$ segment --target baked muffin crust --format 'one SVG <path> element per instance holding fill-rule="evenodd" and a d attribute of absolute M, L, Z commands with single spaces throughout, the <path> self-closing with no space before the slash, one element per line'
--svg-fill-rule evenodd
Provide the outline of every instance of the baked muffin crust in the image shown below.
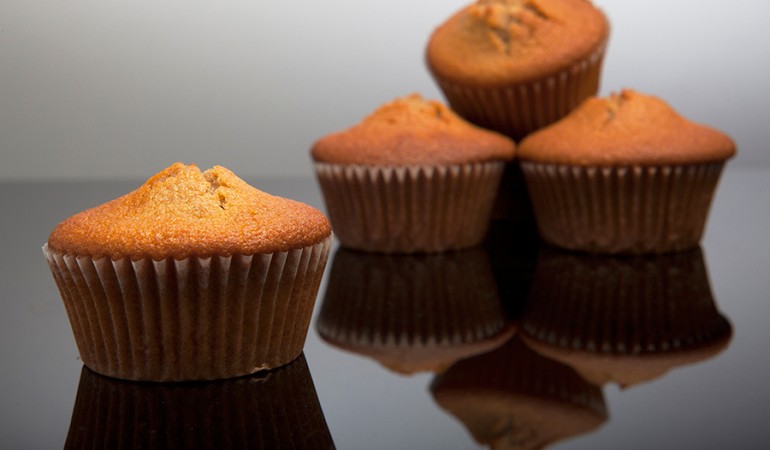
<path fill-rule="evenodd" d="M 736 151 L 734 142 L 727 135 L 710 127 L 693 122 L 683 117 L 663 100 L 628 89 L 604 98 L 594 97 L 586 100 L 575 110 L 558 122 L 526 137 L 519 145 L 519 157 L 523 160 L 543 163 L 588 166 L 661 165 L 718 162 L 732 157 Z"/>
<path fill-rule="evenodd" d="M 598 49 L 602 51 L 609 34 L 609 24 L 603 13 L 586 0 L 479 0 L 456 13 L 434 31 L 427 46 L 426 59 L 431 71 L 442 78 L 466 85 L 491 86 L 530 81 L 543 75 L 560 71 L 570 67 Z"/>
<path fill-rule="evenodd" d="M 506 161 L 512 159 L 515 149 L 513 141 L 500 134 L 474 126 L 461 118 L 440 102 L 433 100 L 426 100 L 416 93 L 385 104 L 351 128 L 321 138 L 312 146 L 311 155 L 315 161 L 342 164 L 380 165 L 389 166 L 462 164 L 498 160 Z"/>
<path fill-rule="evenodd" d="M 252 187 L 226 168 L 217 166 L 203 172 L 196 166 L 176 163 L 149 179 L 141 187 L 121 197 L 77 214 L 61 222 L 50 235 L 48 245 L 53 251 L 81 256 L 137 259 L 149 256 L 156 260 L 172 257 L 178 259 L 194 256 L 269 253 L 304 247 L 321 242 L 331 234 L 330 223 L 320 211 L 303 203 L 270 195 Z"/>

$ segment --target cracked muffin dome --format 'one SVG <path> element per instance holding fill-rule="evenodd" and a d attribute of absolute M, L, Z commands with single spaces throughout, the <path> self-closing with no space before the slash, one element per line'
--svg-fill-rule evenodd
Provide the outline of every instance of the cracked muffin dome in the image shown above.
<path fill-rule="evenodd" d="M 609 32 L 609 25 L 604 15 L 587 0 L 478 0 L 455 14 L 433 33 L 427 48 L 427 64 L 438 77 L 464 84 L 495 85 L 526 81 L 567 68 L 583 59 L 606 42 Z"/>
<path fill-rule="evenodd" d="M 61 222 L 50 235 L 48 245 L 51 250 L 81 256 L 121 258 L 126 257 L 139 258 L 149 256 L 156 260 L 172 257 L 178 259 L 190 256 L 270 253 L 308 246 L 322 241 L 331 234 L 330 224 L 323 214 L 314 208 L 299 202 L 270 195 L 252 187 L 226 168 L 217 166 L 203 172 L 197 166 L 176 163 L 151 178 L 136 190 L 121 197 L 77 214 Z"/>
<path fill-rule="evenodd" d="M 356 125 L 346 130 L 328 135 L 318 140 L 311 149 L 311 155 L 315 161 L 331 163 L 394 166 L 410 166 L 465 163 L 498 160 L 509 160 L 513 158 L 515 145 L 510 139 L 497 133 L 480 128 L 467 122 L 438 101 L 424 99 L 417 93 L 384 104 Z"/>
<path fill-rule="evenodd" d="M 625 89 L 606 97 L 594 97 L 587 100 L 566 118 L 544 130 L 534 133 L 521 142 L 518 156 L 523 160 L 556 164 L 609 166 L 701 163 L 723 161 L 735 155 L 735 144 L 727 135 L 713 128 L 693 122 L 680 115 L 668 103 L 654 96 L 642 94 L 630 89 Z"/>

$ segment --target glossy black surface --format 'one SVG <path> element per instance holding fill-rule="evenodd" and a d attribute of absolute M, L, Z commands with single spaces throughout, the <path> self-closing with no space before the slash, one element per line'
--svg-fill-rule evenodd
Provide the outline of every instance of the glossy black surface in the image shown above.
<path fill-rule="evenodd" d="M 3 247 L 0 328 L 1 367 L 0 448 L 80 448 L 82 442 L 122 444 L 129 449 L 142 442 L 149 448 L 215 448 L 464 449 L 485 448 L 488 441 L 538 445 L 555 439 L 552 449 L 612 449 L 769 448 L 767 418 L 770 413 L 770 363 L 765 353 L 770 343 L 770 243 L 766 237 L 770 224 L 770 169 L 728 167 L 719 186 L 702 246 L 694 251 L 653 258 L 603 258 L 556 251 L 535 245 L 525 234 L 498 223 L 485 247 L 449 255 L 410 257 L 374 256 L 334 248 L 321 288 L 302 360 L 268 374 L 231 381 L 177 386 L 149 386 L 111 380 L 89 372 L 79 361 L 67 318 L 40 248 L 58 220 L 132 190 L 139 182 L 0 183 L 0 237 Z M 316 183 L 310 179 L 246 180 L 263 190 L 323 207 Z"/>

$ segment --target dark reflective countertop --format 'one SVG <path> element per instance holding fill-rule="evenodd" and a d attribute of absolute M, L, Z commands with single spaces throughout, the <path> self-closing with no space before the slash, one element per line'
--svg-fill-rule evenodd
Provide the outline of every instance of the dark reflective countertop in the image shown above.
<path fill-rule="evenodd" d="M 496 221 L 484 247 L 439 255 L 390 256 L 361 253 L 334 246 L 320 290 L 303 355 L 288 366 L 249 377 L 206 383 L 153 384 L 118 381 L 93 373 L 81 364 L 63 307 L 40 248 L 55 225 L 63 218 L 132 190 L 140 181 L 0 183 L 3 297 L 0 318 L 1 371 L 0 448 L 218 448 L 459 449 L 493 448 L 626 449 L 770 449 L 767 418 L 770 413 L 770 363 L 765 353 L 770 343 L 770 239 L 770 168 L 728 167 L 721 180 L 702 245 L 695 250 L 653 257 L 607 257 L 565 252 L 539 245 L 527 232 Z M 246 180 L 263 190 L 324 208 L 314 179 L 309 178 Z"/>

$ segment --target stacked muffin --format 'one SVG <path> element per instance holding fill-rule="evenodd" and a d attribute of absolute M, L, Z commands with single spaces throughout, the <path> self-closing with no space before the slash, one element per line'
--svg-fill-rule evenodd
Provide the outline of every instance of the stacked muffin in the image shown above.
<path fill-rule="evenodd" d="M 585 99 L 596 93 L 599 84 L 600 72 L 609 34 L 609 25 L 603 13 L 586 0 L 478 0 L 455 14 L 435 30 L 427 44 L 426 57 L 428 68 L 453 108 L 469 121 L 518 139 L 561 118 Z"/>
<path fill-rule="evenodd" d="M 520 143 L 515 155 L 502 151 L 504 144 L 496 144 L 494 156 L 479 129 L 471 132 L 440 134 L 432 124 L 425 133 L 426 116 L 450 129 L 469 128 L 449 110 L 435 102 L 418 106 L 414 96 L 386 105 L 354 128 L 319 140 L 311 150 L 332 222 L 344 246 L 370 251 L 395 252 L 437 252 L 476 245 L 490 218 L 505 218 L 518 223 L 534 222 L 541 237 L 550 244 L 563 248 L 598 253 L 662 253 L 693 248 L 701 241 L 712 197 L 724 163 L 736 153 L 732 139 L 717 130 L 687 121 L 660 99 L 626 89 L 605 99 L 596 98 L 610 27 L 605 15 L 588 0 L 478 0 L 452 15 L 431 34 L 425 53 L 427 67 L 455 113 L 481 129 L 492 130 Z M 489 194 L 469 196 L 459 186 L 478 186 L 499 184 L 493 211 L 489 211 Z M 494 174 L 475 175 L 468 165 L 492 160 L 505 163 L 504 176 L 498 180 L 497 167 L 481 166 Z M 435 175 L 437 167 L 446 171 L 449 165 L 459 175 Z"/>
<path fill-rule="evenodd" d="M 485 235 L 497 189 L 506 161 L 513 159 L 515 144 L 503 135 L 471 125 L 439 102 L 427 100 L 416 94 L 394 100 L 380 107 L 360 123 L 346 130 L 328 135 L 318 140 L 311 149 L 316 172 L 336 234 L 344 246 L 360 250 L 388 253 L 416 253 L 463 249 L 479 245 Z"/>
<path fill-rule="evenodd" d="M 590 98 L 561 121 L 530 135 L 521 142 L 520 155 L 521 167 L 529 188 L 540 233 L 545 242 L 564 248 L 599 253 L 620 253 L 631 254 L 662 253 L 693 248 L 700 242 L 715 189 L 725 161 L 736 152 L 731 139 L 719 131 L 686 120 L 661 99 L 627 90 L 606 98 Z"/>

